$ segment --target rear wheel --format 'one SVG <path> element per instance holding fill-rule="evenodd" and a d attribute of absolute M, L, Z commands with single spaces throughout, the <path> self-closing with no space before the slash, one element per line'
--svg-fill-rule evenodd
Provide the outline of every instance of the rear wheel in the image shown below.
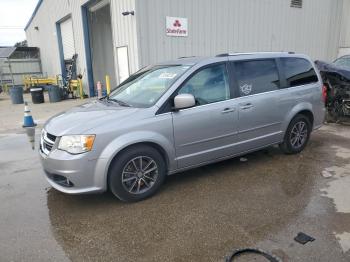
<path fill-rule="evenodd" d="M 308 142 L 310 136 L 311 130 L 311 126 L 310 121 L 306 116 L 302 115 L 297 115 L 297 116 L 293 118 L 288 127 L 282 144 L 280 144 L 280 148 L 284 153 L 289 154 L 295 154 L 301 152 L 306 146 Z"/>
<path fill-rule="evenodd" d="M 128 202 L 132 202 L 142 200 L 151 196 L 159 189 L 165 178 L 166 174 L 166 165 L 163 158 L 159 152 L 155 149 L 153 147 L 140 145 L 142 146 L 137 146 L 127 149 L 118 156 L 112 164 L 109 173 L 109 187 L 112 193 L 121 200 Z"/>

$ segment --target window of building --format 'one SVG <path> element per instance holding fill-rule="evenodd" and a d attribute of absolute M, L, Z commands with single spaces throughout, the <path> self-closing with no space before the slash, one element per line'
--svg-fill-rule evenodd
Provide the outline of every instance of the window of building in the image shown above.
<path fill-rule="evenodd" d="M 302 0 L 291 0 L 291 5 L 290 6 L 294 8 L 302 8 Z"/>
<path fill-rule="evenodd" d="M 309 84 L 312 83 L 318 82 L 318 78 L 316 73 L 310 62 L 305 59 L 299 58 L 281 58 L 282 70 L 283 68 L 286 79 L 287 83 L 287 87 L 291 87 Z"/>
<path fill-rule="evenodd" d="M 244 96 L 262 93 L 277 90 L 279 86 L 280 81 L 279 80 L 278 70 L 276 64 L 274 60 L 254 60 L 250 61 L 235 62 L 235 72 L 237 79 L 239 90 L 240 96 Z"/>
<path fill-rule="evenodd" d="M 205 68 L 201 70 L 191 77 L 181 88 L 178 93 L 181 94 L 186 93 L 191 94 L 195 97 L 197 105 L 200 105 L 212 103 L 230 99 L 230 91 L 227 73 L 226 67 L 224 64 L 220 64 Z"/>

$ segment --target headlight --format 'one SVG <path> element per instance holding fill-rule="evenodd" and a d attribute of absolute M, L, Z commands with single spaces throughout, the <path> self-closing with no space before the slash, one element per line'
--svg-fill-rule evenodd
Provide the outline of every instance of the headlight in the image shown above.
<path fill-rule="evenodd" d="M 66 151 L 69 153 L 74 154 L 78 154 L 86 152 L 91 151 L 94 143 L 95 135 L 74 135 L 70 136 L 62 136 L 59 142 L 58 149 Z"/>

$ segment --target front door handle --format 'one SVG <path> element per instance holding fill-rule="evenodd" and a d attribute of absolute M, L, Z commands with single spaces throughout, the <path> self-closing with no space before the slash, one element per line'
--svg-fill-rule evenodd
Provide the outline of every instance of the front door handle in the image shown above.
<path fill-rule="evenodd" d="M 222 112 L 223 114 L 233 112 L 235 111 L 235 108 L 226 108 L 222 110 Z"/>
<path fill-rule="evenodd" d="M 240 107 L 242 110 L 246 110 L 251 108 L 254 106 L 250 103 L 246 103 L 248 104 L 245 104 Z"/>

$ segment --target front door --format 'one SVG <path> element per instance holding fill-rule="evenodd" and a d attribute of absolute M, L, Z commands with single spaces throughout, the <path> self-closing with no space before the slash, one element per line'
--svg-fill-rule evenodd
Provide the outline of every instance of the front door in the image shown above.
<path fill-rule="evenodd" d="M 261 147 L 281 141 L 282 132 L 281 128 L 284 114 L 278 107 L 279 101 L 279 85 L 280 87 L 279 75 L 276 63 L 274 59 L 268 59 L 264 60 L 251 60 L 235 62 L 233 69 L 239 91 L 238 105 L 239 133 L 240 151 L 246 151 Z"/>
<path fill-rule="evenodd" d="M 200 164 L 229 155 L 234 153 L 233 145 L 237 140 L 237 123 L 238 113 L 235 99 L 231 99 L 230 85 L 226 67 L 226 63 L 209 66 L 199 70 L 179 89 L 178 94 L 185 93 L 193 94 L 196 100 L 196 106 L 191 108 L 185 109 L 172 113 L 173 117 L 174 134 L 176 153 L 178 164 L 178 168 L 182 168 Z"/>

